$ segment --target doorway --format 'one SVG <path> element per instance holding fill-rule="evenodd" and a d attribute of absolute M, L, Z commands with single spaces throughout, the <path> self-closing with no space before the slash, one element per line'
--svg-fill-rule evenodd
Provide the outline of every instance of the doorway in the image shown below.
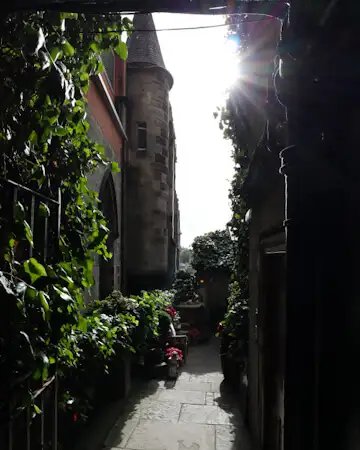
<path fill-rule="evenodd" d="M 279 250 L 271 251 L 269 250 L 264 252 L 262 259 L 262 348 L 261 356 L 262 362 L 262 372 L 261 376 L 262 382 L 263 424 L 263 450 L 282 450 L 283 408 L 283 391 L 284 369 L 285 343 L 285 279 L 286 255 L 285 251 Z"/>
<path fill-rule="evenodd" d="M 107 242 L 107 249 L 113 256 L 107 260 L 103 258 L 100 259 L 100 265 L 99 269 L 100 273 L 99 294 L 101 300 L 105 298 L 112 293 L 115 287 L 115 242 L 119 235 L 118 230 L 118 221 L 115 190 L 111 173 L 109 173 L 104 177 L 99 197 L 101 201 L 101 209 L 107 222 L 107 226 L 109 229 L 109 234 Z"/>

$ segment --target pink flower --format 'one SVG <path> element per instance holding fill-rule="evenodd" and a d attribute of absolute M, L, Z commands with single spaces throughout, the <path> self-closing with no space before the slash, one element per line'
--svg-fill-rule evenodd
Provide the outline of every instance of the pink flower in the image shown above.
<path fill-rule="evenodd" d="M 173 319 L 175 317 L 177 313 L 174 307 L 166 307 L 165 310 Z"/>
<path fill-rule="evenodd" d="M 167 359 L 171 359 L 174 356 L 176 356 L 177 360 L 181 361 L 183 358 L 183 354 L 181 350 L 175 347 L 170 347 L 165 350 L 166 357 Z"/>

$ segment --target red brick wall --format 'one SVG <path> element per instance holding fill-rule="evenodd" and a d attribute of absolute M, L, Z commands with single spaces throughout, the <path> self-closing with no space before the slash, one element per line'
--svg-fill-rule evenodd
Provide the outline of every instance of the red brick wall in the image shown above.
<path fill-rule="evenodd" d="M 89 89 L 87 95 L 88 104 L 92 115 L 99 125 L 106 141 L 110 144 L 116 154 L 120 159 L 120 155 L 122 144 L 122 137 L 115 120 L 109 110 L 108 99 L 102 89 L 92 80 L 90 83 Z M 107 89 L 112 99 L 115 96 L 112 94 L 110 89 Z"/>

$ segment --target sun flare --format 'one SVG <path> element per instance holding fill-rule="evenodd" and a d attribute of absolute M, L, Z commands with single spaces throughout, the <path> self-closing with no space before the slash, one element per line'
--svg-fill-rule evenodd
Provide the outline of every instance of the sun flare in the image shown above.
<path fill-rule="evenodd" d="M 224 41 L 222 59 L 222 68 L 221 81 L 223 84 L 226 91 L 233 86 L 238 80 L 240 76 L 240 63 L 238 51 L 238 43 L 233 39 L 226 38 Z"/>

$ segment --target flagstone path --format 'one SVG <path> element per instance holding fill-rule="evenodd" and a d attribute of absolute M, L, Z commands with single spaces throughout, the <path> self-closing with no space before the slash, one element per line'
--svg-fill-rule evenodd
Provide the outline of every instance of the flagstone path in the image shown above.
<path fill-rule="evenodd" d="M 187 364 L 176 382 L 167 382 L 155 380 L 150 381 L 140 392 L 130 398 L 123 412 L 114 425 L 105 442 L 103 449 L 110 450 L 122 449 L 129 450 L 250 450 L 249 439 L 238 407 L 236 398 L 224 388 L 217 342 L 211 341 L 211 343 L 190 348 Z"/>

